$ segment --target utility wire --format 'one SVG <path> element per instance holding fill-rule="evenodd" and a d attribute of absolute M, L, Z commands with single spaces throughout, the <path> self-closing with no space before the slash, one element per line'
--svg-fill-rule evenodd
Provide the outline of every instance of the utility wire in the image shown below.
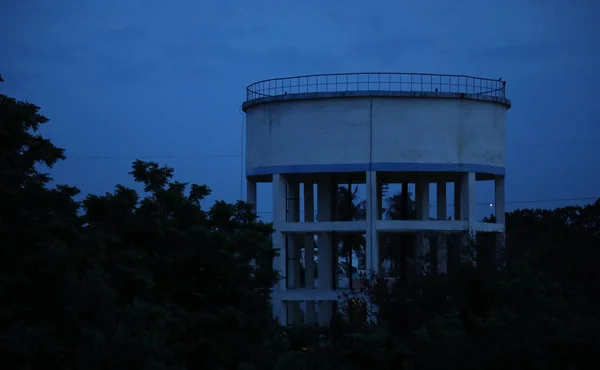
<path fill-rule="evenodd" d="M 95 160 L 118 159 L 165 159 L 188 158 L 219 158 L 217 157 L 226 158 L 226 157 L 233 158 L 238 158 L 242 156 L 239 154 L 231 154 L 225 153 L 221 154 L 215 153 L 207 153 L 205 154 L 174 155 L 137 155 L 139 156 L 131 155 L 116 155 L 112 156 L 108 155 L 104 156 L 88 156 L 90 155 L 82 156 L 67 156 L 67 159 L 74 159 Z"/>
<path fill-rule="evenodd" d="M 527 143 L 515 145 L 507 145 L 508 148 L 525 148 L 545 146 L 550 146 L 573 145 L 585 145 L 600 144 L 600 140 L 586 140 L 584 141 L 559 141 L 553 142 L 531 143 Z"/>
<path fill-rule="evenodd" d="M 512 204 L 535 203 L 553 202 L 558 201 L 577 201 L 592 200 L 599 199 L 600 197 L 600 196 L 596 196 L 594 197 L 590 197 L 568 198 L 557 198 L 543 199 L 533 200 L 511 201 L 505 201 L 505 204 Z M 488 203 L 478 203 L 478 205 L 487 205 Z M 493 204 L 493 202 L 491 202 L 488 204 Z"/>
<path fill-rule="evenodd" d="M 152 155 L 102 155 L 98 156 L 88 155 L 69 155 L 67 151 L 67 159 L 99 160 L 112 159 L 165 159 L 188 158 L 228 158 L 226 157 L 235 158 L 242 157 L 242 166 L 243 164 L 243 137 L 245 122 L 245 115 L 242 120 L 242 153 L 202 153 L 192 154 Z M 566 145 L 589 145 L 600 144 L 600 140 L 588 140 L 590 141 L 555 142 L 522 144 L 516 145 L 508 145 L 507 148 L 525 148 L 545 146 Z"/>
<path fill-rule="evenodd" d="M 243 193 L 244 163 L 244 138 L 245 116 L 240 112 L 242 116 L 242 123 L 240 145 L 240 153 L 209 153 L 182 155 L 178 154 L 174 155 L 139 155 L 135 156 L 125 155 L 110 155 L 96 156 L 88 155 L 76 156 L 67 156 L 67 158 L 71 158 L 87 160 L 131 159 L 165 159 L 188 158 L 240 158 L 240 199 L 244 198 Z M 586 201 L 599 199 L 600 195 L 596 197 L 562 198 L 538 199 L 511 201 L 506 201 L 505 204 L 524 204 L 541 203 L 563 201 Z M 589 140 L 585 141 L 534 143 L 515 145 L 508 145 L 509 148 L 519 148 L 540 146 L 563 145 L 585 145 L 600 144 L 600 140 Z M 493 206 L 495 202 L 482 202 L 476 204 L 479 206 Z M 272 214 L 272 211 L 260 211 L 256 214 Z M 448 207 L 453 207 L 453 204 L 449 204 Z M 430 207 L 436 207 L 436 205 L 430 205 Z"/>
<path fill-rule="evenodd" d="M 528 200 L 510 201 L 506 201 L 505 204 L 525 204 L 553 202 L 562 201 L 584 201 L 595 200 L 600 199 L 600 195 L 595 197 L 589 197 L 567 198 L 552 198 L 544 199 Z M 480 206 L 487 206 L 494 205 L 494 202 L 478 202 L 477 205 Z M 272 211 L 260 211 L 256 214 L 272 214 Z M 447 207 L 454 207 L 454 204 L 448 204 Z M 430 208 L 437 207 L 436 205 L 430 205 Z M 300 211 L 301 214 L 305 211 Z"/>

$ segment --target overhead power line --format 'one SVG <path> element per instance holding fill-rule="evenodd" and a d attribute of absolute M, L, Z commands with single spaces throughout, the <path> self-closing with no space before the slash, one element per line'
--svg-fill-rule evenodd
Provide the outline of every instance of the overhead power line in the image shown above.
<path fill-rule="evenodd" d="M 67 158 L 70 159 L 97 160 L 122 159 L 166 159 L 189 158 L 208 158 L 223 157 L 238 158 L 242 156 L 239 154 L 230 154 L 226 153 L 222 154 L 216 153 L 203 154 L 175 155 L 111 155 L 95 156 L 87 155 L 79 156 L 77 155 L 69 156 L 67 152 Z"/>
<path fill-rule="evenodd" d="M 597 197 L 589 197 L 567 198 L 556 198 L 544 199 L 532 200 L 510 201 L 506 201 L 505 204 L 514 204 L 535 203 L 544 203 L 548 202 L 567 201 L 578 201 L 595 200 L 600 198 L 600 196 L 595 196 Z M 488 203 L 483 203 L 484 206 Z M 480 205 L 480 203 L 477 204 Z"/>
<path fill-rule="evenodd" d="M 550 146 L 573 145 L 585 145 L 600 144 L 600 140 L 587 140 L 583 141 L 560 141 L 550 142 L 529 143 L 515 144 L 507 145 L 507 148 L 526 148 L 544 146 Z"/>
<path fill-rule="evenodd" d="M 151 160 L 164 159 L 169 159 L 188 158 L 192 159 L 203 158 L 241 158 L 240 165 L 240 196 L 243 200 L 243 178 L 244 136 L 245 116 L 242 114 L 242 125 L 240 143 L 240 153 L 207 153 L 185 154 L 136 155 L 67 155 L 67 159 L 96 160 L 129 159 Z M 507 145 L 508 148 L 525 148 L 543 146 L 570 145 L 589 145 L 600 144 L 600 140 L 588 140 L 586 141 L 563 141 L 539 143 L 526 143 L 515 145 Z M 600 195 L 595 197 L 560 198 L 538 199 L 511 201 L 506 201 L 505 204 L 530 204 L 554 202 L 567 201 L 587 201 L 599 199 Z M 494 206 L 494 202 L 479 202 L 477 206 Z M 258 214 L 271 214 L 271 211 L 259 211 Z M 453 204 L 449 204 L 448 207 L 453 207 Z M 436 205 L 430 205 L 430 207 L 436 207 Z"/>
<path fill-rule="evenodd" d="M 236 158 L 243 157 L 243 153 L 207 153 L 185 154 L 168 154 L 146 155 L 70 155 L 67 151 L 67 159 L 97 160 L 122 159 L 166 159 L 189 158 Z M 600 144 L 600 140 L 590 140 L 588 141 L 573 141 L 537 143 L 527 143 L 515 145 L 507 145 L 508 148 L 526 148 L 544 146 L 567 145 L 587 145 Z M 242 137 L 241 150 L 243 150 L 243 137 Z M 243 124 L 242 126 L 242 134 L 243 136 Z"/>
<path fill-rule="evenodd" d="M 600 199 L 600 195 L 595 197 L 588 197 L 566 198 L 555 198 L 539 199 L 512 201 L 506 201 L 505 204 L 534 204 L 564 201 L 573 201 L 571 202 L 580 201 L 588 201 Z M 478 202 L 477 205 L 480 206 L 493 206 L 496 204 L 493 202 Z M 272 211 L 260 211 L 256 214 L 272 214 Z M 448 204 L 447 207 L 454 207 L 454 204 Z M 435 205 L 430 205 L 430 208 L 438 207 Z M 304 213 L 301 210 L 300 213 Z"/>

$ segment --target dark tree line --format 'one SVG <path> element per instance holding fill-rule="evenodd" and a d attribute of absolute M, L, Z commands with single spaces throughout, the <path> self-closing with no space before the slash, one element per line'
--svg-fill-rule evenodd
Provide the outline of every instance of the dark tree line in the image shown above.
<path fill-rule="evenodd" d="M 330 328 L 296 327 L 282 328 L 273 320 L 269 293 L 278 276 L 272 269 L 271 225 L 260 222 L 247 204 L 216 202 L 207 210 L 199 202 L 211 192 L 207 187 L 173 181 L 173 169 L 152 162 L 134 161 L 130 175 L 145 186 L 142 194 L 120 185 L 104 196 L 88 195 L 83 202 L 74 201 L 79 189 L 66 185 L 48 187 L 49 176 L 42 171 L 65 159 L 64 152 L 38 133 L 39 126 L 47 122 L 35 105 L 0 95 L 0 360 L 5 369 L 463 369 L 588 369 L 600 366 L 600 290 L 598 286 L 600 253 L 600 200 L 586 207 L 568 207 L 551 210 L 518 210 L 507 214 L 506 265 L 492 274 L 466 262 L 455 275 L 415 276 L 393 286 L 391 290 L 375 277 L 364 291 L 379 307 L 377 324 L 335 317 Z M 361 241 L 347 240 L 348 251 Z"/>
<path fill-rule="evenodd" d="M 270 242 L 271 226 L 258 221 L 248 204 L 217 202 L 209 209 L 202 209 L 199 202 L 211 192 L 207 187 L 173 181 L 173 169 L 142 161 L 133 162 L 131 176 L 145 186 L 142 194 L 120 185 L 103 196 L 89 195 L 81 204 L 72 199 L 80 191 L 67 185 L 48 188 L 49 176 L 39 170 L 65 158 L 64 152 L 38 133 L 39 126 L 47 122 L 35 105 L 0 95 L 0 359 L 5 367 L 19 369 L 166 369 L 197 368 L 226 369 L 244 367 L 262 369 L 271 366 L 271 352 L 281 330 L 271 318 L 270 289 L 277 277 L 272 268 L 273 251 Z"/>

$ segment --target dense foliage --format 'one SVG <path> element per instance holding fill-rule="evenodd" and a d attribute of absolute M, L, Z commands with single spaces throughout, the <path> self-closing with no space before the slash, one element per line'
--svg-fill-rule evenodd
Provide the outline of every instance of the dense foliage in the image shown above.
<path fill-rule="evenodd" d="M 518 210 L 508 214 L 506 262 L 493 274 L 466 262 L 454 276 L 414 276 L 388 288 L 384 281 L 374 276 L 359 295 L 368 297 L 379 306 L 376 324 L 365 321 L 366 315 L 355 314 L 350 322 L 337 316 L 330 328 L 296 327 L 282 329 L 272 318 L 269 290 L 278 277 L 272 268 L 271 226 L 259 221 L 248 204 L 217 202 L 207 210 L 200 203 L 211 191 L 205 186 L 183 184 L 173 180 L 173 169 L 150 162 L 133 162 L 131 176 L 145 187 L 142 194 L 120 185 L 103 196 L 90 195 L 81 203 L 74 200 L 79 190 L 66 185 L 48 187 L 49 177 L 40 170 L 66 158 L 64 152 L 38 133 L 39 126 L 47 121 L 36 106 L 0 94 L 0 357 L 5 369 L 473 369 L 584 369 L 600 367 L 600 290 L 598 286 L 600 253 L 600 200 L 591 205 L 550 210 Z M 343 241 L 347 251 L 359 249 L 360 240 Z M 352 205 L 342 200 L 340 204 L 350 210 Z"/>
<path fill-rule="evenodd" d="M 41 164 L 49 167 L 65 157 L 63 151 L 37 133 L 39 126 L 47 121 L 34 105 L 0 95 L 0 357 L 3 363 L 17 369 L 157 369 L 180 368 L 183 363 L 190 368 L 228 369 L 247 364 L 247 368 L 268 368 L 272 355 L 266 345 L 277 333 L 278 328 L 271 318 L 270 289 L 277 277 L 272 268 L 271 226 L 258 221 L 250 206 L 241 202 L 233 205 L 218 201 L 208 210 L 203 210 L 199 202 L 211 192 L 207 187 L 171 181 L 173 169 L 136 160 L 131 173 L 136 181 L 143 183 L 145 195 L 117 184 L 114 191 L 103 196 L 89 195 L 81 205 L 72 199 L 79 191 L 65 184 L 52 189 L 45 186 L 51 178 L 37 169 Z"/>

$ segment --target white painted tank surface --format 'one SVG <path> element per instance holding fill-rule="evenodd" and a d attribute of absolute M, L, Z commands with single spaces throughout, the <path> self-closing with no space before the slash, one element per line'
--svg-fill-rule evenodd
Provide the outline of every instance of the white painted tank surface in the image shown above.
<path fill-rule="evenodd" d="M 505 81 L 462 76 L 387 73 L 381 74 L 364 74 L 323 75 L 298 77 L 261 81 L 247 87 L 247 101 L 242 105 L 246 116 L 246 176 L 265 175 L 276 173 L 299 173 L 373 171 L 461 171 L 495 174 L 504 174 L 506 114 L 511 102 L 505 98 Z"/>

